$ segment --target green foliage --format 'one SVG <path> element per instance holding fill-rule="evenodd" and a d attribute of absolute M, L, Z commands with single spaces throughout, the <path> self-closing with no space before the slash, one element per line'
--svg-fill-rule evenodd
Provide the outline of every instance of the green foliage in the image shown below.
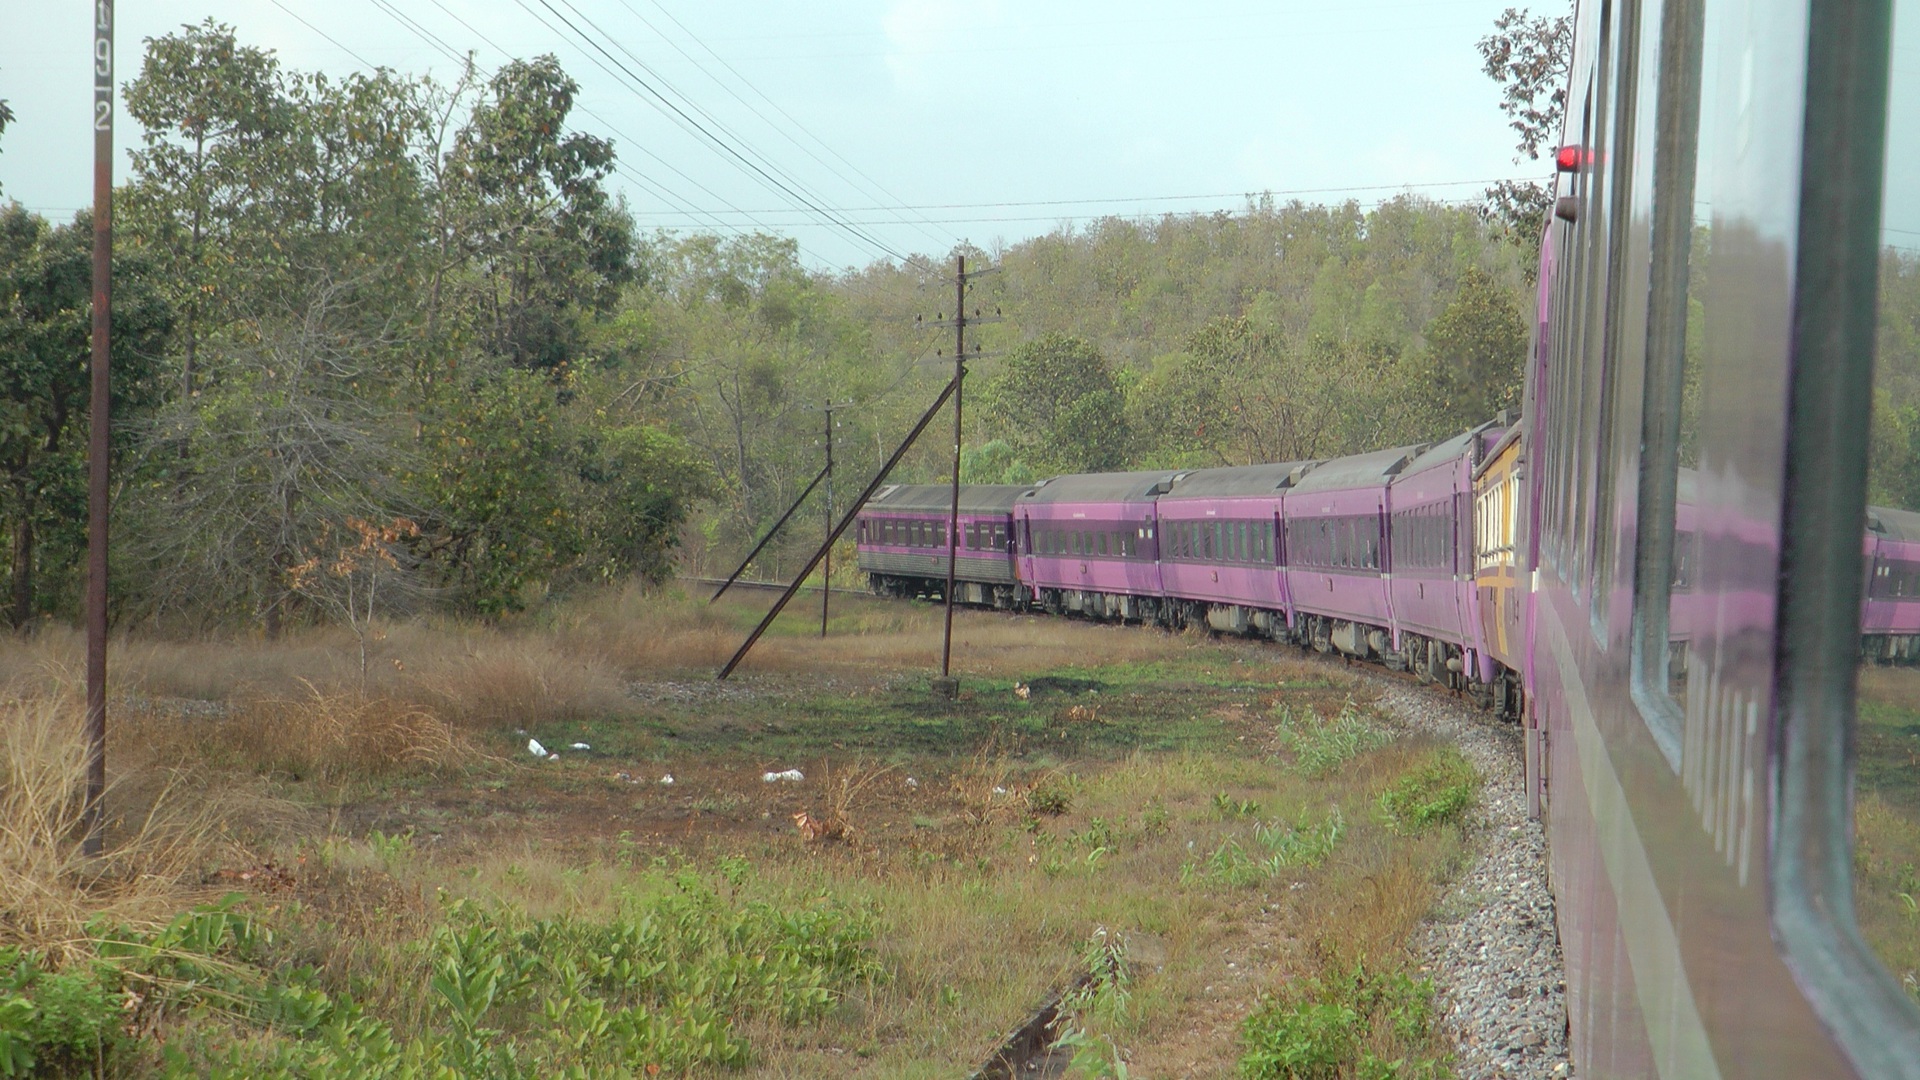
<path fill-rule="evenodd" d="M 1005 440 L 993 439 L 976 448 L 963 449 L 961 460 L 961 482 L 971 484 L 1030 484 L 1041 478 L 1032 466 Z"/>
<path fill-rule="evenodd" d="M 1448 747 L 1433 752 L 1385 791 L 1379 798 L 1379 808 L 1395 827 L 1410 832 L 1420 832 L 1439 824 L 1455 821 L 1477 802 L 1482 778 L 1456 749 Z"/>
<path fill-rule="evenodd" d="M 1113 373 L 1092 343 L 1083 338 L 1055 332 L 1015 347 L 985 391 L 984 413 L 1020 457 L 1035 463 L 1044 472 L 1111 471 L 1125 466 L 1128 454 L 1123 395 Z"/>
<path fill-rule="evenodd" d="M 1285 704 L 1279 706 L 1276 732 L 1280 745 L 1293 754 L 1295 767 L 1308 776 L 1325 777 L 1359 754 L 1386 744 L 1392 737 L 1390 733 L 1362 715 L 1353 701 L 1349 698 L 1332 719 L 1324 719 L 1311 709 L 1296 710 Z"/>
<path fill-rule="evenodd" d="M 789 1026 L 810 1023 L 832 1007 L 846 989 L 884 976 L 869 946 L 874 930 L 873 916 L 817 896 L 788 909 L 761 902 L 730 904 L 698 877 L 682 875 L 669 892 L 646 899 L 631 898 L 606 922 L 564 916 L 546 921 L 456 900 L 421 947 L 428 1026 L 416 1035 L 366 1012 L 345 995 L 302 985 L 280 993 L 279 1016 L 295 1015 L 295 1022 L 274 1024 L 275 1038 L 264 1041 L 174 1053 L 171 1074 L 228 1077 L 386 1076 L 391 1077 L 621 1075 L 744 1065 L 750 1051 L 738 1027 L 759 1016 Z"/>
<path fill-rule="evenodd" d="M 1230 836 L 1203 859 L 1191 860 L 1181 867 L 1182 884 L 1198 883 L 1239 888 L 1278 878 L 1291 869 L 1321 865 L 1332 854 L 1345 830 L 1344 820 L 1337 807 L 1317 823 L 1305 814 L 1294 824 L 1277 821 L 1255 823 L 1247 846 Z"/>
<path fill-rule="evenodd" d="M 1874 411 L 1872 420 L 1869 467 L 1869 498 L 1874 504 L 1906 509 L 1920 509 L 1920 256 L 1889 249 L 1882 257 L 1880 271 L 1880 312 L 1876 354 Z"/>
<path fill-rule="evenodd" d="M 530 61 L 513 60 L 497 70 L 455 141 L 445 166 L 447 211 L 458 217 L 468 274 L 456 280 L 468 316 L 488 352 L 519 368 L 555 370 L 575 359 L 585 341 L 581 312 L 611 312 L 622 285 L 634 277 L 632 229 L 624 214 L 615 211 L 600 184 L 616 161 L 610 141 L 565 129 L 579 88 L 550 54 Z"/>
<path fill-rule="evenodd" d="M 79 583 L 74 568 L 83 563 L 86 439 L 89 427 L 89 343 L 91 323 L 92 232 L 90 215 L 80 214 L 73 223 L 56 228 L 15 204 L 0 208 L 0 526 L 11 540 L 12 572 L 8 618 L 20 627 L 46 609 L 40 581 L 42 566 L 53 576 L 62 600 L 75 599 Z M 114 405 L 122 414 L 151 403 L 153 396 L 153 360 L 169 330 L 172 315 L 153 287 L 151 267 L 136 257 L 117 261 L 111 345 Z"/>
<path fill-rule="evenodd" d="M 1357 964 L 1352 970 L 1297 982 L 1282 995 L 1269 1000 L 1242 1022 L 1241 1037 L 1245 1052 L 1240 1061 L 1240 1075 L 1248 1080 L 1339 1080 L 1350 1075 L 1368 1080 L 1438 1080 L 1453 1076 L 1445 1056 L 1434 1054 L 1432 984 L 1397 971 L 1380 974 Z"/>
<path fill-rule="evenodd" d="M 39 957 L 12 948 L 0 949 L 0 1077 L 69 1074 L 114 1054 L 122 1042 L 122 1001 L 115 970 L 106 966 L 59 972 L 44 970 Z"/>
<path fill-rule="evenodd" d="M 1036 815 L 1061 816 L 1071 811 L 1074 800 L 1072 785 L 1064 778 L 1057 775 L 1049 775 L 1034 785 L 1026 792 L 1025 801 L 1029 812 Z"/>
<path fill-rule="evenodd" d="M 442 413 L 423 429 L 425 461 L 414 482 L 440 514 L 423 525 L 431 535 L 441 536 L 450 556 L 440 561 L 448 585 L 456 589 L 464 605 L 483 615 L 496 615 L 524 607 L 529 589 L 578 555 L 585 542 L 553 475 L 562 447 L 553 388 L 543 375 L 506 370 L 447 396 Z"/>
<path fill-rule="evenodd" d="M 516 911 L 452 901 L 429 936 L 411 946 L 420 961 L 399 969 L 419 973 L 420 1024 L 370 1013 L 345 987 L 328 985 L 311 967 L 286 963 L 285 950 L 231 898 L 187 912 L 157 933 L 142 935 L 101 927 L 93 944 L 94 960 L 55 971 L 36 954 L 0 948 L 0 1077 L 69 1075 L 126 1057 L 136 1046 L 129 1034 L 160 1013 L 217 1016 L 246 1036 L 231 1039 L 218 1027 L 184 1029 L 164 1047 L 165 1075 L 224 1077 L 390 1077 L 615 1075 L 743 1065 L 750 1054 L 740 1026 L 761 1019 L 794 1027 L 818 1020 L 849 989 L 886 976 L 872 950 L 875 916 L 817 895 L 783 907 L 761 901 L 730 903 L 701 878 L 681 874 L 663 894 L 628 898 L 616 915 L 603 921 L 568 916 L 538 921 Z"/>
<path fill-rule="evenodd" d="M 1438 412 L 1446 429 L 1463 429 L 1493 417 L 1499 410 L 1518 407 L 1528 332 L 1512 291 L 1475 267 L 1462 273 L 1456 295 L 1427 330 Z"/>

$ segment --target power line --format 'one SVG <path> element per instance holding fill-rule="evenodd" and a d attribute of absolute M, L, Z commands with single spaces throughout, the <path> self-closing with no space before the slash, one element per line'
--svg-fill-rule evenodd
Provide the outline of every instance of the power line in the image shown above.
<path fill-rule="evenodd" d="M 649 0 L 653 7 L 740 83 L 769 106 L 797 130 L 866 182 L 868 192 L 875 192 L 890 203 L 885 210 L 908 209 L 904 202 L 816 135 L 757 86 L 689 28 L 658 0 Z M 625 9 L 753 114 L 848 186 L 858 191 L 862 188 L 761 112 L 644 16 L 626 0 L 618 0 Z M 922 218 L 919 223 L 909 221 L 902 215 L 900 224 L 913 224 L 922 235 L 940 244 L 956 238 L 941 236 L 922 226 L 931 223 Z"/>
<path fill-rule="evenodd" d="M 740 232 L 739 228 L 721 221 L 711 212 L 701 210 L 688 199 L 655 180 L 645 176 L 616 157 L 615 169 L 661 201 L 682 207 L 673 211 L 644 212 L 703 218 L 714 228 Z M 752 217 L 649 150 L 643 144 L 620 131 L 616 126 L 580 104 L 580 111 L 598 121 L 609 131 L 709 195 L 728 206 L 727 212 Z M 462 27 L 502 56 L 511 59 L 513 54 L 499 45 L 439 0 L 430 0 L 433 4 Z"/>
<path fill-rule="evenodd" d="M 375 71 L 379 71 L 379 66 L 373 64 L 356 52 L 317 27 L 279 0 L 272 0 L 273 4 L 305 27 L 346 53 L 365 67 Z"/>
<path fill-rule="evenodd" d="M 821 210 L 814 201 L 795 189 L 794 184 L 775 175 L 727 140 L 696 119 L 659 89 L 637 74 L 591 35 L 582 30 L 546 0 L 535 0 L 578 38 L 603 56 L 623 73 L 627 81 L 644 92 L 641 99 L 657 102 L 656 106 L 671 114 L 683 128 L 703 139 L 712 147 L 735 160 L 743 168 L 760 178 L 777 192 L 793 200 L 803 209 L 815 213 L 860 242 L 887 256 L 903 261 L 907 258 L 877 238 L 861 230 L 835 221 L 831 214 Z M 604 36 L 604 32 L 567 0 L 559 0 L 589 26 Z M 520 6 L 551 30 L 551 26 L 528 6 L 527 0 L 517 0 Z M 674 94 L 687 102 L 690 109 L 702 111 L 675 88 Z M 607 66 L 594 59 L 597 66 L 614 74 Z M 645 69 L 645 63 L 634 59 Z M 671 86 L 660 79 L 662 85 Z"/>
<path fill-rule="evenodd" d="M 637 172 L 616 157 L 613 168 L 666 202 L 678 204 L 686 209 L 666 212 L 696 218 L 705 217 L 712 227 L 739 233 L 738 227 L 719 220 L 712 212 L 701 210 L 688 199 L 662 184 Z M 369 0 L 375 5 L 432 48 L 465 67 L 471 64 L 471 56 L 458 53 L 449 43 L 417 21 L 404 16 L 386 0 Z M 728 212 L 747 217 L 749 222 L 765 229 L 749 212 L 741 211 L 716 193 L 646 148 L 644 144 L 626 135 L 615 126 L 586 107 L 580 106 L 582 112 L 598 121 L 619 138 L 625 140 L 647 156 L 728 207 Z M 481 34 L 455 14 L 456 21 L 504 56 L 511 58 L 512 54 Z M 435 0 L 436 6 L 446 9 Z"/>
<path fill-rule="evenodd" d="M 877 205 L 834 208 L 837 213 L 884 211 L 899 209 L 928 210 L 953 209 L 981 209 L 1108 204 L 1112 203 L 1197 201 L 1227 198 L 1250 198 L 1263 196 L 1286 197 L 1315 194 L 1410 190 L 1490 184 L 1510 180 L 1528 180 L 1532 177 L 1372 185 L 1342 186 L 1320 188 L 1227 192 L 1154 196 L 1040 200 L 1016 200 L 970 203 L 922 204 L 907 206 Z M 777 208 L 753 212 L 776 213 L 782 212 Z"/>

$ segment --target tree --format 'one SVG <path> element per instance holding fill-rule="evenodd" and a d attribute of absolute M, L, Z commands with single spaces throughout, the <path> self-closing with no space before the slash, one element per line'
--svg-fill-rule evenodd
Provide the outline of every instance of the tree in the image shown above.
<path fill-rule="evenodd" d="M 46 221 L 15 204 L 0 210 L 0 472 L 6 486 L 0 493 L 0 518 L 12 543 L 8 620 L 19 629 L 42 612 L 39 579 L 43 542 L 50 540 L 59 554 L 54 566 L 73 567 L 84 544 L 86 462 L 84 440 L 89 414 L 89 368 L 93 232 L 89 215 L 82 213 L 69 225 L 51 229 Z M 112 406 L 122 418 L 150 402 L 152 364 L 170 327 L 171 317 L 137 260 L 116 260 L 110 358 L 114 373 Z"/>
<path fill-rule="evenodd" d="M 1517 136 L 1515 162 L 1538 161 L 1561 132 L 1567 101 L 1567 82 L 1572 40 L 1572 15 L 1533 16 L 1525 9 L 1507 8 L 1495 21 L 1495 32 L 1477 42 L 1484 73 L 1502 88 L 1500 107 Z M 1539 242 L 1551 201 L 1551 188 L 1540 183 L 1504 181 L 1487 189 L 1487 214 L 1506 227 L 1510 240 L 1530 250 Z"/>
<path fill-rule="evenodd" d="M 1049 334 L 1013 348 L 1002 370 L 985 388 L 983 411 L 989 423 L 1021 456 L 1046 472 L 1108 471 L 1124 467 L 1128 451 L 1124 396 L 1114 374 L 1092 344 L 1084 338 L 1062 334 Z"/>
<path fill-rule="evenodd" d="M 565 129 L 579 87 L 550 55 L 504 65 L 491 79 L 486 94 L 454 141 L 439 198 L 448 202 L 456 246 L 464 256 L 467 273 L 462 298 L 487 350 L 522 369 L 556 370 L 575 358 L 584 339 L 579 314 L 608 312 L 634 274 L 632 227 L 623 210 L 611 203 L 600 183 L 615 165 L 610 141 Z"/>
<path fill-rule="evenodd" d="M 1510 290 L 1476 267 L 1464 271 L 1452 300 L 1426 331 L 1442 430 L 1455 431 L 1489 420 L 1500 410 L 1518 405 L 1529 331 Z"/>
<path fill-rule="evenodd" d="M 270 51 L 239 45 L 232 27 L 209 20 L 150 41 L 140 73 L 126 88 L 127 112 L 144 127 L 142 148 L 132 152 L 135 179 L 121 227 L 133 241 L 161 259 L 171 300 L 181 316 L 182 396 L 193 393 L 202 339 L 244 311 L 240 286 L 263 269 L 258 233 L 285 225 L 266 213 L 261 174 L 283 150 L 294 121 L 279 65 Z"/>

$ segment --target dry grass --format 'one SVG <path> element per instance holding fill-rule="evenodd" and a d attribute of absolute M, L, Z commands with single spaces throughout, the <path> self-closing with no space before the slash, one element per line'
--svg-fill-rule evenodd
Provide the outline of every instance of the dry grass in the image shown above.
<path fill-rule="evenodd" d="M 89 859 L 81 851 L 87 755 L 82 723 L 85 706 L 72 694 L 17 695 L 0 707 L 0 868 L 0 941 L 45 951 L 58 962 L 81 951 L 88 924 L 98 920 L 144 930 L 162 925 L 193 899 L 208 894 L 200 883 L 208 865 L 221 854 L 229 805 L 218 790 L 210 790 L 185 773 L 144 772 L 146 786 L 111 781 L 106 795 L 105 856 Z"/>

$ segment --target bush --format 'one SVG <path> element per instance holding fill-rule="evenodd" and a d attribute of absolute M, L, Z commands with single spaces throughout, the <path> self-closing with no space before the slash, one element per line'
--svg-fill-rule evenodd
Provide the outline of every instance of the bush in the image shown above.
<path fill-rule="evenodd" d="M 1436 1053 L 1431 981 L 1413 979 L 1402 972 L 1375 973 L 1358 964 L 1352 970 L 1302 982 L 1285 997 L 1268 1000 L 1242 1023 L 1242 1040 L 1246 1050 L 1240 1062 L 1240 1074 L 1248 1080 L 1336 1080 L 1351 1076 L 1366 1080 L 1441 1080 L 1452 1075 L 1444 1054 Z"/>
<path fill-rule="evenodd" d="M 1482 780 L 1477 771 L 1454 749 L 1450 747 L 1434 752 L 1380 795 L 1379 805 L 1383 813 L 1396 828 L 1410 832 L 1421 832 L 1438 824 L 1455 821 L 1469 808 L 1475 805 Z"/>

